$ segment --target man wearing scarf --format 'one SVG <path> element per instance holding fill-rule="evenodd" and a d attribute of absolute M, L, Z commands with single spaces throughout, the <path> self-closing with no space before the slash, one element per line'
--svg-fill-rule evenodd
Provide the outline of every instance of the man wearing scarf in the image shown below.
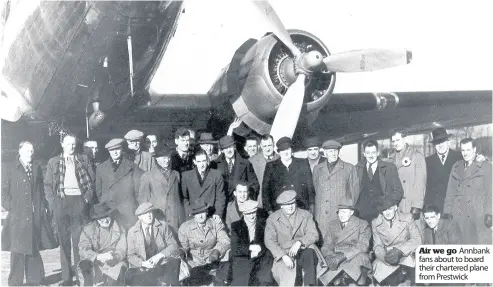
<path fill-rule="evenodd" d="M 68 284 L 72 284 L 73 274 L 71 267 L 71 248 L 73 248 L 74 262 L 76 267 L 80 259 L 78 245 L 83 226 L 87 222 L 86 205 L 92 202 L 94 191 L 94 186 L 93 184 L 95 176 L 92 169 L 91 164 L 86 155 L 75 154 L 76 140 L 75 136 L 66 134 L 62 140 L 63 153 L 58 156 L 52 158 L 48 161 L 46 176 L 44 182 L 44 187 L 50 208 L 53 211 L 57 226 L 60 244 L 60 259 L 62 270 L 62 285 Z"/>

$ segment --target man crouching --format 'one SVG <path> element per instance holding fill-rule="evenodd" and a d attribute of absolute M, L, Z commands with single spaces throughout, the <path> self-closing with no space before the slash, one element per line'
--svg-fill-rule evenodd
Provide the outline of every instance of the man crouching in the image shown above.
<path fill-rule="evenodd" d="M 112 219 L 111 215 L 113 210 L 106 205 L 106 203 L 94 205 L 91 211 L 91 218 L 93 221 L 85 226 L 82 231 L 79 243 L 80 262 L 78 266 L 79 278 L 82 279 L 81 286 L 92 286 L 98 284 L 113 286 L 122 285 L 123 281 L 123 275 L 128 265 L 123 261 L 126 257 L 126 238 L 125 231 Z"/>
<path fill-rule="evenodd" d="M 354 205 L 350 204 L 338 204 L 338 219 L 335 219 L 328 223 L 327 231 L 323 239 L 323 246 L 321 250 L 325 258 L 330 269 L 320 277 L 320 281 L 325 285 L 332 283 L 329 285 L 347 285 L 351 280 L 359 285 L 367 285 L 367 276 L 368 272 L 372 267 L 368 253 L 371 235 L 371 230 L 367 221 L 354 216 Z"/>
<path fill-rule="evenodd" d="M 178 280 L 180 268 L 179 250 L 177 242 L 166 222 L 155 219 L 153 212 L 156 208 L 150 203 L 146 202 L 139 205 L 135 212 L 139 219 L 136 224 L 129 229 L 128 234 L 128 260 L 131 268 L 126 272 L 125 279 L 126 285 L 135 286 L 141 285 L 144 286 L 178 285 Z"/>

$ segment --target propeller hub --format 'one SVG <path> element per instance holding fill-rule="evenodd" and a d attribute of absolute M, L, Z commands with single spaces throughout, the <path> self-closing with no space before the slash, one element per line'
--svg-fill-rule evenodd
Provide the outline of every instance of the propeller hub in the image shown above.
<path fill-rule="evenodd" d="M 323 56 L 320 52 L 316 50 L 312 50 L 307 53 L 304 53 L 300 58 L 300 64 L 299 62 L 300 67 L 306 70 L 313 72 L 313 71 L 321 69 L 323 62 Z"/>

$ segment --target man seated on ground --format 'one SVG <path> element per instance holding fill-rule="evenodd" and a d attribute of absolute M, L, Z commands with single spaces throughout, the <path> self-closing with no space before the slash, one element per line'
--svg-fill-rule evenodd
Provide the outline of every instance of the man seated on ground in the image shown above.
<path fill-rule="evenodd" d="M 258 208 L 258 201 L 248 200 L 238 207 L 244 218 L 232 223 L 231 232 L 232 264 L 232 286 L 263 286 L 272 285 L 274 282 L 271 271 L 273 260 L 272 253 L 265 247 L 264 240 L 264 234 L 266 222 L 265 212 L 262 214 Z"/>
<path fill-rule="evenodd" d="M 234 222 L 242 219 L 242 214 L 240 211 L 240 206 L 246 202 L 248 198 L 248 184 L 244 181 L 237 181 L 235 189 L 233 193 L 234 197 L 234 200 L 228 203 L 226 211 L 226 218 L 225 222 L 229 232 L 231 229 L 231 224 Z"/>
<path fill-rule="evenodd" d="M 373 265 L 374 278 L 382 285 L 389 285 L 394 286 L 401 283 L 408 284 L 414 283 L 414 278 L 415 258 L 413 253 L 422 242 L 421 237 L 412 215 L 409 213 L 403 213 L 397 210 L 398 203 L 393 198 L 384 196 L 379 199 L 377 206 L 380 215 L 372 221 L 373 241 L 373 248 L 376 258 Z"/>
<path fill-rule="evenodd" d="M 319 236 L 312 214 L 306 210 L 297 208 L 296 199 L 297 193 L 293 190 L 288 190 L 283 192 L 277 197 L 276 202 L 280 207 L 280 209 L 272 213 L 267 220 L 265 232 L 265 244 L 272 254 L 274 258 L 272 273 L 275 279 L 280 286 L 294 286 L 303 283 L 304 286 L 317 285 L 317 266 L 319 259 L 316 252 L 320 253 L 314 244 L 319 240 Z M 303 279 L 303 282 L 297 282 L 297 278 Z"/>
<path fill-rule="evenodd" d="M 360 219 L 354 215 L 355 209 L 351 203 L 338 205 L 338 218 L 329 222 L 326 233 L 323 240 L 324 244 L 321 250 L 326 260 L 330 270 L 320 277 L 320 281 L 325 285 L 345 285 L 356 282 L 360 286 L 368 284 L 367 275 L 368 271 L 372 269 L 371 261 L 368 254 L 371 235 L 371 230 L 367 221 Z"/>
<path fill-rule="evenodd" d="M 166 222 L 155 219 L 153 212 L 156 208 L 150 203 L 146 202 L 139 205 L 135 212 L 139 219 L 136 224 L 129 229 L 128 234 L 128 260 L 130 267 L 125 276 L 125 284 L 131 286 L 159 286 L 163 284 L 175 286 L 179 284 L 178 280 L 180 268 L 179 249 L 178 244 Z"/>
<path fill-rule="evenodd" d="M 97 284 L 101 285 L 114 286 L 122 285 L 125 272 L 127 265 L 125 261 L 126 255 L 126 233 L 111 216 L 113 210 L 105 203 L 101 203 L 93 206 L 90 213 L 92 222 L 84 226 L 80 239 L 78 247 L 79 247 L 80 260 L 78 268 L 79 276 L 79 280 L 83 280 L 80 286 L 92 286 Z"/>
<path fill-rule="evenodd" d="M 193 203 L 191 211 L 193 218 L 183 223 L 179 229 L 178 234 L 179 240 L 182 246 L 183 254 L 185 260 L 191 268 L 190 273 L 190 277 L 183 281 L 183 285 L 200 285 L 211 279 L 209 275 L 211 270 L 216 270 L 216 275 L 214 281 L 215 285 L 223 286 L 228 279 L 229 257 L 227 254 L 230 249 L 230 239 L 227 234 L 224 225 L 221 221 L 213 220 L 209 215 L 210 211 L 209 206 L 205 201 L 199 199 Z"/>
<path fill-rule="evenodd" d="M 427 226 L 424 230 L 423 244 L 462 244 L 460 228 L 457 223 L 451 219 L 442 217 L 440 212 L 437 206 L 433 205 L 429 205 L 424 207 L 422 212 Z"/>

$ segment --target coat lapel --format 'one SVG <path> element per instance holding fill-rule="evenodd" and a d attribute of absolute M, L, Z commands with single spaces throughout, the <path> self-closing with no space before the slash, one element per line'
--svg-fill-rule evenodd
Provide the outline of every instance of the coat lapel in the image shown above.
<path fill-rule="evenodd" d="M 336 243 L 337 244 L 343 241 L 351 235 L 356 231 L 358 226 L 356 221 L 354 217 L 351 217 L 351 218 L 344 229 L 342 229 L 340 224 L 338 224 L 338 227 L 340 231 L 340 235 Z"/>
<path fill-rule="evenodd" d="M 291 234 L 290 236 L 292 240 L 296 234 L 298 230 L 301 226 L 303 222 L 304 218 L 305 217 L 301 216 L 299 212 L 297 211 L 295 216 L 296 216 L 294 223 L 294 225 L 292 229 L 291 230 Z"/>
<path fill-rule="evenodd" d="M 387 185 L 386 176 L 387 166 L 385 162 L 381 160 L 378 160 L 377 168 L 379 172 L 379 178 L 382 189 L 382 190 L 385 194 L 386 190 L 386 183 Z"/>
<path fill-rule="evenodd" d="M 123 157 L 122 157 L 120 165 L 117 170 L 114 174 L 113 180 L 109 186 L 110 189 L 114 184 L 121 179 L 130 172 L 133 168 L 132 163 L 127 158 Z M 110 170 L 112 170 L 111 162 L 111 159 L 109 159 L 108 162 Z"/>
<path fill-rule="evenodd" d="M 295 174 L 298 169 L 300 168 L 300 164 L 298 160 L 294 158 L 293 158 L 292 162 L 289 167 L 289 173 L 291 174 Z M 282 162 L 281 163 L 282 165 Z"/>
<path fill-rule="evenodd" d="M 334 167 L 332 171 L 331 173 L 330 171 L 330 176 L 332 176 L 339 171 L 343 169 L 343 164 L 342 160 L 339 159 L 335 166 Z"/>
<path fill-rule="evenodd" d="M 379 226 L 377 226 L 377 231 L 384 237 L 382 238 L 386 238 L 385 242 L 384 242 L 387 246 L 392 244 L 396 239 L 404 230 L 408 224 L 404 221 L 400 221 L 399 213 L 397 212 L 394 219 L 392 228 L 391 229 L 389 225 L 383 217 L 382 215 L 380 219 L 382 221 L 381 222 Z"/>

